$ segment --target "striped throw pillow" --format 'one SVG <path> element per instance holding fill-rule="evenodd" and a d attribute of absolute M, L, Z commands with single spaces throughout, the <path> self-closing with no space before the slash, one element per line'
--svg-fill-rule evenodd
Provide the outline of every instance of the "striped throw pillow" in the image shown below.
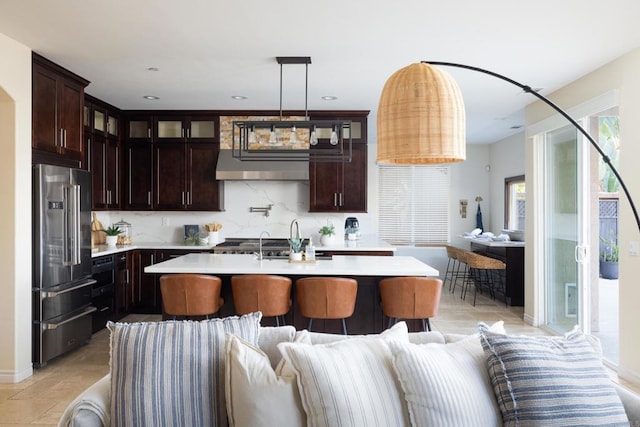
<path fill-rule="evenodd" d="M 391 340 L 389 344 L 393 357 L 393 365 L 398 376 L 407 402 L 412 426 L 488 427 L 501 425 L 502 419 L 486 370 L 486 360 L 478 335 L 471 335 L 466 338 L 451 344 L 414 344 Z"/>
<path fill-rule="evenodd" d="M 392 367 L 391 354 L 385 342 L 390 339 L 401 339 L 396 331 L 389 330 L 377 337 L 368 337 L 348 339 L 332 343 L 315 345 L 296 343 L 281 343 L 278 347 L 282 353 L 285 361 L 296 374 L 302 404 L 307 416 L 307 426 L 314 427 L 376 426 L 380 427 L 409 426 L 409 420 L 406 406 L 399 384 Z M 403 323 L 404 332 L 402 340 L 408 341 L 406 327 Z"/>
<path fill-rule="evenodd" d="M 511 336 L 482 331 L 481 340 L 487 360 L 489 373 L 505 426 L 556 426 L 577 425 L 600 426 L 629 426 L 623 406 L 599 357 L 581 331 L 575 331 L 565 337 Z"/>
<path fill-rule="evenodd" d="M 115 323 L 109 322 L 107 326 L 111 333 L 111 421 L 113 426 L 227 426 L 224 374 L 224 362 L 226 334 L 234 334 L 255 345 L 258 341 L 261 313 L 253 313 L 245 316 L 201 321 L 177 321 L 134 323 Z"/>

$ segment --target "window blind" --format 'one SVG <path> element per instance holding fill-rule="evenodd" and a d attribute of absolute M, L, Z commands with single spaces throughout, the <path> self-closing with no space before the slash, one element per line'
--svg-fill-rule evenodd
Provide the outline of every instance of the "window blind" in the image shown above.
<path fill-rule="evenodd" d="M 378 165 L 379 189 L 379 219 L 378 230 L 381 238 L 395 244 L 437 244 L 449 242 L 449 203 L 450 181 L 449 166 L 404 166 Z"/>

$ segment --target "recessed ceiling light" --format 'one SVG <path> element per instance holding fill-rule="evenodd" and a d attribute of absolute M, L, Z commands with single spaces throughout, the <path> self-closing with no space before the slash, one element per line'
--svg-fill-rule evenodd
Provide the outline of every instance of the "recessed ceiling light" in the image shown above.
<path fill-rule="evenodd" d="M 160 70 L 156 67 L 149 67 L 148 66 L 147 71 L 151 71 L 156 72 L 154 71 L 158 71 Z"/>
<path fill-rule="evenodd" d="M 331 101 L 336 100 L 339 98 L 336 96 L 322 96 L 321 99 L 327 101 Z"/>
<path fill-rule="evenodd" d="M 231 99 L 238 100 L 245 100 L 249 98 L 246 96 L 239 95 L 235 95 L 231 97 L 233 98 Z"/>
<path fill-rule="evenodd" d="M 520 129 L 524 126 L 522 125 L 514 125 L 509 128 L 515 130 L 517 129 Z"/>
<path fill-rule="evenodd" d="M 142 97 L 145 99 L 148 100 L 156 100 L 161 99 L 158 96 L 146 95 Z"/>

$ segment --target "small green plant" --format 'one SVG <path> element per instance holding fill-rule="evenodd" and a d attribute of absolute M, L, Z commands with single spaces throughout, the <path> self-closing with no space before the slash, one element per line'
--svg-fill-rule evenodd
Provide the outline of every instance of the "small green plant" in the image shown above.
<path fill-rule="evenodd" d="M 293 253 L 297 253 L 301 252 L 302 248 L 303 239 L 299 238 L 290 238 L 292 239 L 288 239 L 288 241 L 290 245 L 291 250 Z"/>
<path fill-rule="evenodd" d="M 102 231 L 106 233 L 107 236 L 117 236 L 122 233 L 122 230 L 117 226 L 113 226 L 113 225 Z"/>
<path fill-rule="evenodd" d="M 335 229 L 334 225 L 330 224 L 331 225 L 326 225 L 320 228 L 319 233 L 324 236 L 329 235 L 329 236 L 335 234 Z"/>
<path fill-rule="evenodd" d="M 618 262 L 619 258 L 619 248 L 616 240 L 612 238 L 610 239 L 605 239 L 601 237 L 600 239 L 605 245 L 605 250 L 602 251 L 600 255 L 601 260 L 607 262 Z"/>
<path fill-rule="evenodd" d="M 198 245 L 201 243 L 201 239 L 198 232 L 190 232 L 188 236 L 185 237 L 184 241 L 185 245 Z"/>

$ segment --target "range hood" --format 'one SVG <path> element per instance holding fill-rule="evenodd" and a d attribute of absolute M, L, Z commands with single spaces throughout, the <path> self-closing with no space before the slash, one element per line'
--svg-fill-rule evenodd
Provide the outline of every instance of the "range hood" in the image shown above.
<path fill-rule="evenodd" d="M 309 165 L 308 161 L 242 161 L 232 157 L 232 150 L 226 149 L 220 151 L 216 171 L 216 180 L 290 180 L 299 181 L 309 180 Z"/>

